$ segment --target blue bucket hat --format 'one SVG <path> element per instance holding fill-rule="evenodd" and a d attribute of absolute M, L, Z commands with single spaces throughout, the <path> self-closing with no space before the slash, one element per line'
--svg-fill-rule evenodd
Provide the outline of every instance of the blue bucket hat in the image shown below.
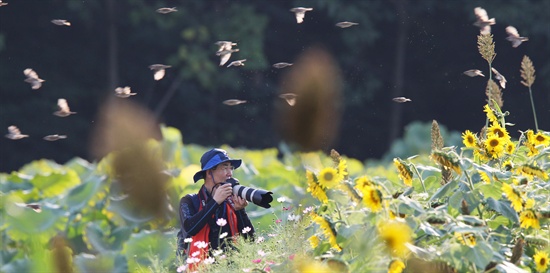
<path fill-rule="evenodd" d="M 222 149 L 215 148 L 208 151 L 203 154 L 200 160 L 201 164 L 201 170 L 196 173 L 193 177 L 195 184 L 199 180 L 204 178 L 205 172 L 210 169 L 222 163 L 226 162 L 230 162 L 235 169 L 241 166 L 242 160 L 240 159 L 233 159 L 229 158 L 226 151 Z"/>

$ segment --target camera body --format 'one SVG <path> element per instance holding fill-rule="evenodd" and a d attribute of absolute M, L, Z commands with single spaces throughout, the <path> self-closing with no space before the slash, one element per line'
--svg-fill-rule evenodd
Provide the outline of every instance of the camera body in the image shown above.
<path fill-rule="evenodd" d="M 234 178 L 229 178 L 223 183 L 228 183 L 232 185 L 233 194 L 242 198 L 257 205 L 266 208 L 271 208 L 270 202 L 273 202 L 272 192 L 260 189 L 256 189 L 240 185 L 238 180 Z"/>

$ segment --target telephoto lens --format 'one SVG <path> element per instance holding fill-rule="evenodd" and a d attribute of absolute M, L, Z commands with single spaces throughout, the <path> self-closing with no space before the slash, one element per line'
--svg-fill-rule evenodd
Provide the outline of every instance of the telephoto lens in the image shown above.
<path fill-rule="evenodd" d="M 233 194 L 239 196 L 244 199 L 257 205 L 266 208 L 271 208 L 270 202 L 274 201 L 273 200 L 272 193 L 273 192 L 260 189 L 256 189 L 240 185 L 238 180 L 234 178 L 230 178 L 226 180 L 226 183 L 230 183 L 232 186 Z"/>

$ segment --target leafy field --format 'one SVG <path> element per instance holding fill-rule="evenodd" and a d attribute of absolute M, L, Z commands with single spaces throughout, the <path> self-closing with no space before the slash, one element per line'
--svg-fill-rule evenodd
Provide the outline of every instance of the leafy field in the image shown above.
<path fill-rule="evenodd" d="M 397 157 L 389 164 L 368 164 L 340 155 L 334 149 L 331 154 L 290 152 L 284 149 L 249 150 L 223 146 L 233 158 L 243 158 L 243 165 L 234 173 L 243 185 L 274 191 L 273 208 L 266 209 L 251 205 L 247 209 L 258 232 L 253 243 L 237 239 L 236 250 L 227 252 L 219 251 L 201 263 L 200 272 L 538 272 L 547 272 L 550 247 L 550 182 L 550 133 L 538 128 L 535 115 L 535 129 L 523 131 L 518 139 L 511 139 L 509 131 L 514 125 L 506 122 L 507 112 L 502 111 L 502 92 L 490 74 L 486 90 L 488 103 L 483 110 L 487 115 L 486 126 L 481 132 L 464 131 L 462 146 L 446 146 L 436 120 L 432 123 L 430 135 L 431 153 Z M 1 272 L 185 272 L 187 261 L 175 256 L 176 232 L 180 225 L 176 210 L 183 194 L 197 191 L 200 184 L 192 184 L 191 176 L 201 168 L 197 164 L 206 147 L 184 145 L 179 130 L 163 126 L 162 141 L 149 140 L 144 144 L 109 153 L 98 163 L 76 158 L 62 165 L 43 159 L 29 163 L 16 172 L 0 174 L 1 220 Z M 480 53 L 490 67 L 495 56 L 492 35 L 479 35 L 478 42 Z M 530 94 L 535 77 L 533 64 L 526 56 L 521 65 L 521 77 Z"/>

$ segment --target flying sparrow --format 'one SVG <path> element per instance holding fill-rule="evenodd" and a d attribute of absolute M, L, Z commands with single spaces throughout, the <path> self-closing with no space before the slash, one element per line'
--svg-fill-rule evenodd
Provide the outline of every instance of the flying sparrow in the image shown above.
<path fill-rule="evenodd" d="M 392 99 L 395 102 L 402 103 L 412 101 L 411 99 L 403 97 L 396 97 Z"/>
<path fill-rule="evenodd" d="M 241 59 L 243 60 L 237 60 L 230 63 L 227 67 L 236 66 L 242 66 L 246 65 L 243 63 L 247 60 L 245 59 Z"/>
<path fill-rule="evenodd" d="M 59 98 L 57 103 L 58 107 L 58 111 L 55 111 L 53 114 L 60 117 L 66 117 L 72 114 L 76 114 L 76 112 L 71 112 L 67 102 L 66 99 L 62 98 Z"/>
<path fill-rule="evenodd" d="M 479 76 L 485 77 L 481 70 L 473 69 L 469 69 L 471 70 L 464 71 L 463 73 L 468 76 L 472 77 Z"/>
<path fill-rule="evenodd" d="M 16 126 L 12 125 L 8 127 L 8 134 L 5 135 L 5 137 L 13 140 L 18 140 L 24 138 L 29 137 L 29 135 L 21 134 L 20 130 L 16 127 Z"/>
<path fill-rule="evenodd" d="M 162 79 L 165 75 L 165 69 L 170 68 L 172 67 L 168 65 L 158 64 L 154 64 L 149 66 L 150 69 L 155 71 L 154 74 L 154 79 L 158 81 L 158 80 Z"/>
<path fill-rule="evenodd" d="M 177 11 L 176 7 L 169 8 L 167 7 L 163 7 L 165 8 L 160 8 L 156 10 L 159 13 L 163 14 L 167 14 L 172 12 L 176 12 Z"/>
<path fill-rule="evenodd" d="M 356 25 L 358 25 L 358 23 L 351 22 L 345 21 L 344 22 L 340 22 L 335 25 L 341 28 L 346 28 Z"/>
<path fill-rule="evenodd" d="M 297 95 L 293 93 L 283 93 L 285 94 L 280 94 L 279 97 L 285 100 L 290 106 L 294 106 L 296 102 L 296 99 Z"/>
<path fill-rule="evenodd" d="M 26 77 L 25 82 L 27 82 L 31 84 L 31 88 L 34 90 L 38 89 L 42 86 L 42 82 L 46 81 L 44 80 L 39 78 L 37 74 L 33 69 L 29 68 L 28 68 L 24 70 L 24 74 L 27 78 Z"/>
<path fill-rule="evenodd" d="M 503 75 L 499 73 L 496 69 L 492 67 L 492 71 L 495 75 L 494 78 L 499 81 L 500 85 L 503 89 L 505 89 L 506 83 L 507 81 Z"/>
<path fill-rule="evenodd" d="M 8 3 L 1 2 L 3 1 L 1 0 L 0 1 L 0 7 L 3 6 L 8 5 Z"/>
<path fill-rule="evenodd" d="M 63 26 L 71 26 L 71 23 L 69 21 L 61 19 L 53 19 L 55 20 L 51 20 L 52 23 L 56 25 Z"/>
<path fill-rule="evenodd" d="M 520 37 L 520 36 L 516 28 L 512 26 L 508 26 L 507 28 L 506 26 L 506 32 L 508 35 L 509 36 L 505 39 L 511 42 L 513 47 L 515 48 L 519 46 L 522 42 L 528 41 L 528 38 L 526 37 Z"/>
<path fill-rule="evenodd" d="M 493 18 L 489 19 L 488 15 L 486 10 L 480 7 L 476 7 L 474 10 L 474 13 L 476 17 L 476 22 L 472 25 L 479 27 L 480 29 L 480 33 L 483 34 L 490 34 L 491 32 L 491 28 L 490 26 L 495 24 L 496 23 L 495 18 Z"/>
<path fill-rule="evenodd" d="M 244 100 L 234 99 L 229 99 L 224 101 L 223 100 L 223 104 L 231 106 L 233 106 L 245 103 L 248 101 Z"/>
<path fill-rule="evenodd" d="M 291 9 L 290 10 L 290 11 L 295 13 L 295 16 L 298 24 L 302 23 L 304 19 L 305 15 L 305 12 L 314 10 L 313 9 L 313 8 L 296 7 Z"/>
<path fill-rule="evenodd" d="M 286 67 L 294 65 L 292 63 L 280 62 L 281 63 L 276 63 L 272 65 L 274 68 L 281 69 Z"/>
<path fill-rule="evenodd" d="M 51 135 L 48 135 L 42 138 L 45 140 L 50 141 L 56 141 L 62 139 L 66 139 L 67 137 L 66 135 L 62 135 L 55 134 Z"/>
<path fill-rule="evenodd" d="M 136 93 L 131 93 L 131 88 L 128 86 L 124 86 L 126 87 L 118 87 L 115 89 L 115 93 L 117 97 L 123 98 L 127 98 L 131 96 L 136 95 Z"/>

